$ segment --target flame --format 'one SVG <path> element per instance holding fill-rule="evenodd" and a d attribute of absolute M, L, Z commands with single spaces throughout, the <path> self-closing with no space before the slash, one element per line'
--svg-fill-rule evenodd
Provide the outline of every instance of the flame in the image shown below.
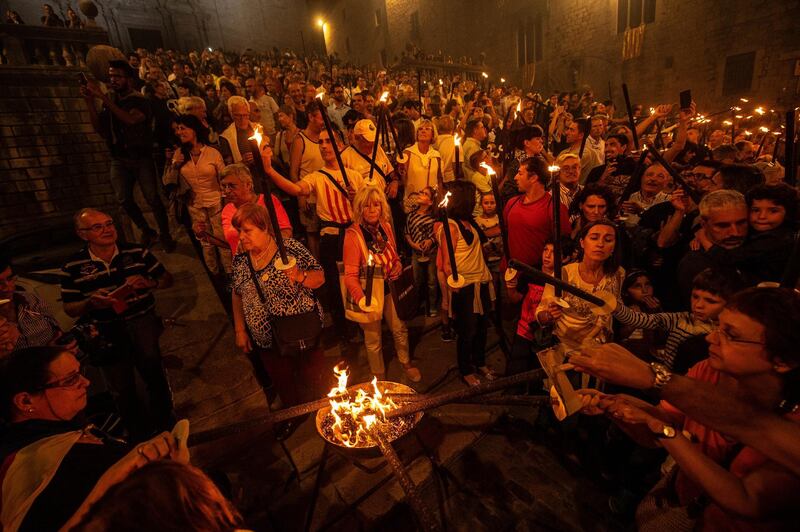
<path fill-rule="evenodd" d="M 369 266 L 373 266 L 373 257 L 372 253 L 369 253 L 368 258 L 367 265 Z"/>
<path fill-rule="evenodd" d="M 560 167 L 556 165 L 550 165 L 552 166 L 548 166 L 548 171 L 551 172 L 551 173 L 560 171 Z"/>
<path fill-rule="evenodd" d="M 505 78 L 500 77 L 502 78 L 500 78 L 501 83 L 505 83 L 506 82 Z"/>
<path fill-rule="evenodd" d="M 441 78 L 438 80 L 440 85 L 443 85 L 443 81 Z"/>
<path fill-rule="evenodd" d="M 744 103 L 748 103 L 749 101 L 749 99 L 745 98 L 740 98 L 740 101 Z"/>
<path fill-rule="evenodd" d="M 732 121 L 728 120 L 726 120 L 722 122 L 723 125 L 728 126 L 732 125 Z"/>
<path fill-rule="evenodd" d="M 734 106 L 733 108 L 732 106 L 732 110 L 737 111 L 737 112 L 742 110 L 742 108 L 738 106 Z"/>
<path fill-rule="evenodd" d="M 454 145 L 456 146 L 460 146 L 461 142 L 461 137 L 456 133 L 454 136 Z"/>
<path fill-rule="evenodd" d="M 759 129 L 761 132 L 766 133 L 770 130 L 767 127 L 763 126 L 762 125 Z"/>
<path fill-rule="evenodd" d="M 753 133 L 747 130 L 745 130 L 744 133 L 745 136 L 751 136 L 752 134 Z"/>
<path fill-rule="evenodd" d="M 325 95 L 324 89 L 317 91 L 315 98 L 321 100 L 323 99 L 324 93 Z"/>
<path fill-rule="evenodd" d="M 495 170 L 489 165 L 485 162 L 481 162 L 479 166 L 485 169 L 487 173 L 488 177 L 489 176 L 497 175 L 496 174 Z"/>
<path fill-rule="evenodd" d="M 334 420 L 332 427 L 335 437 L 347 447 L 354 447 L 370 443 L 369 430 L 380 421 L 386 421 L 386 413 L 398 407 L 391 398 L 385 398 L 379 388 L 376 376 L 371 382 L 372 391 L 369 392 L 362 388 L 358 389 L 353 397 L 351 392 L 346 389 L 349 375 L 346 369 L 337 365 L 333 370 L 337 378 L 337 384 L 329 393 L 331 408 L 331 414 Z"/>
<path fill-rule="evenodd" d="M 487 78 L 488 78 L 488 74 L 486 72 L 482 72 L 482 77 Z"/>
<path fill-rule="evenodd" d="M 655 109 L 654 107 L 650 107 L 650 114 L 653 115 L 655 114 Z"/>
<path fill-rule="evenodd" d="M 440 208 L 446 208 L 448 205 L 450 196 L 452 195 L 452 192 L 448 191 L 444 196 L 443 200 L 438 204 L 439 209 Z"/>
<path fill-rule="evenodd" d="M 255 140 L 260 149 L 262 140 L 262 136 L 261 127 L 259 126 L 255 126 L 254 131 L 252 136 L 247 139 L 250 140 Z"/>
<path fill-rule="evenodd" d="M 754 110 L 755 112 L 756 113 L 760 115 L 764 115 L 766 111 L 762 108 L 764 107 L 759 106 Z"/>
<path fill-rule="evenodd" d="M 516 107 L 516 113 L 519 113 L 521 110 L 521 99 Z"/>
<path fill-rule="evenodd" d="M 389 91 L 384 91 L 381 96 L 379 100 L 380 103 L 386 103 L 387 100 L 389 95 Z"/>

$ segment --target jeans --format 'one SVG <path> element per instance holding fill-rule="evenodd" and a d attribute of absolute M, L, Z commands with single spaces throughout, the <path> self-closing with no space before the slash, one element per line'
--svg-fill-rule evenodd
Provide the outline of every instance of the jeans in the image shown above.
<path fill-rule="evenodd" d="M 453 292 L 451 298 L 452 311 L 455 317 L 454 325 L 457 335 L 457 360 L 460 373 L 464 375 L 475 373 L 476 369 L 485 365 L 485 352 L 487 339 L 488 319 L 488 314 L 491 310 L 491 305 L 488 282 L 479 284 L 467 284 L 457 292 Z M 484 314 L 478 314 L 474 312 L 474 296 L 476 288 L 480 290 Z"/>
<path fill-rule="evenodd" d="M 169 235 L 169 224 L 165 208 L 160 199 L 155 171 L 155 164 L 152 158 L 145 158 L 141 159 L 112 159 L 110 169 L 110 180 L 117 203 L 143 233 L 153 233 L 140 208 L 134 200 L 134 184 L 138 182 L 145 200 L 152 210 L 157 222 L 160 235 Z"/>
<path fill-rule="evenodd" d="M 187 209 L 193 224 L 201 222 L 206 224 L 207 232 L 212 235 L 224 240 L 224 235 L 221 220 L 222 204 L 209 207 L 196 207 L 192 205 L 187 205 Z M 231 261 L 232 259 L 230 249 L 221 248 L 205 241 L 201 241 L 201 245 L 206 266 L 212 274 L 218 274 L 220 271 L 220 262 L 225 273 L 231 273 Z"/>
<path fill-rule="evenodd" d="M 414 277 L 414 284 L 418 290 L 422 290 L 424 284 L 427 288 L 428 310 L 429 312 L 436 309 L 437 295 L 437 284 L 436 263 L 434 257 L 429 257 L 427 261 L 420 261 L 421 255 L 414 253 L 412 257 L 412 265 Z"/>
<path fill-rule="evenodd" d="M 121 415 L 133 438 L 144 438 L 156 430 L 170 430 L 175 421 L 173 409 L 172 394 L 166 374 L 162 365 L 159 338 L 163 328 L 161 320 L 153 311 L 143 315 L 110 324 L 105 324 L 103 329 L 107 340 L 111 341 L 116 347 L 114 358 L 103 362 L 99 366 L 108 384 Z M 136 379 L 136 371 L 146 386 L 149 400 L 145 403 L 141 402 L 137 394 Z"/>

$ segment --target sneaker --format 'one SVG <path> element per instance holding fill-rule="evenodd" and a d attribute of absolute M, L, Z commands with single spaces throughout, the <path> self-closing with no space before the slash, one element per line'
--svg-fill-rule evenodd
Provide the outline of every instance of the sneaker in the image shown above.
<path fill-rule="evenodd" d="M 422 376 L 420 370 L 414 366 L 409 363 L 408 365 L 403 365 L 406 375 L 412 382 L 416 383 L 422 381 Z"/>
<path fill-rule="evenodd" d="M 447 343 L 452 342 L 455 340 L 455 335 L 451 328 L 442 328 L 440 335 L 442 341 Z"/>

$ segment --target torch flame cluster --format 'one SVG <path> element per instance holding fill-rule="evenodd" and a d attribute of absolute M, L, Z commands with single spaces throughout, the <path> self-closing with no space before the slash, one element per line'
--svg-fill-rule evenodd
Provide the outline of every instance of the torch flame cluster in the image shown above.
<path fill-rule="evenodd" d="M 450 197 L 453 193 L 449 191 L 444 195 L 444 197 L 442 200 L 438 205 L 439 208 L 445 208 L 448 206 Z"/>
<path fill-rule="evenodd" d="M 337 365 L 333 370 L 337 378 L 337 384 L 329 393 L 331 408 L 331 414 L 334 419 L 332 429 L 336 438 L 349 448 L 366 445 L 370 442 L 369 431 L 379 420 L 386 421 L 386 413 L 396 408 L 396 403 L 390 398 L 384 397 L 377 384 L 377 376 L 371 381 L 372 393 L 363 389 L 358 389 L 354 398 L 347 388 L 349 374 L 346 369 Z"/>
<path fill-rule="evenodd" d="M 481 162 L 479 166 L 485 169 L 487 173 L 488 176 L 496 175 L 495 171 L 490 165 L 485 162 Z"/>
<path fill-rule="evenodd" d="M 261 128 L 261 127 L 257 125 L 254 127 L 254 131 L 252 136 L 247 139 L 250 140 L 255 140 L 260 149 L 261 145 L 262 139 L 263 138 Z"/>

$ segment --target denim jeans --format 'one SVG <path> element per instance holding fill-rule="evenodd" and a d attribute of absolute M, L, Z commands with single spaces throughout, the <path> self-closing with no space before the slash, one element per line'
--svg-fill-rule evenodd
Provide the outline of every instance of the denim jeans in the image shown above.
<path fill-rule="evenodd" d="M 169 224 L 165 208 L 160 197 L 155 171 L 155 164 L 152 158 L 144 158 L 142 159 L 112 159 L 110 169 L 110 180 L 117 203 L 143 233 L 151 233 L 152 231 L 141 210 L 134 200 L 134 185 L 138 182 L 145 200 L 152 210 L 158 225 L 160 234 L 169 236 Z"/>
<path fill-rule="evenodd" d="M 421 291 L 426 285 L 428 303 L 427 312 L 437 309 L 437 288 L 438 284 L 437 279 L 435 257 L 430 257 L 425 261 L 420 261 L 421 255 L 414 253 L 412 257 L 412 264 L 415 288 Z"/>

